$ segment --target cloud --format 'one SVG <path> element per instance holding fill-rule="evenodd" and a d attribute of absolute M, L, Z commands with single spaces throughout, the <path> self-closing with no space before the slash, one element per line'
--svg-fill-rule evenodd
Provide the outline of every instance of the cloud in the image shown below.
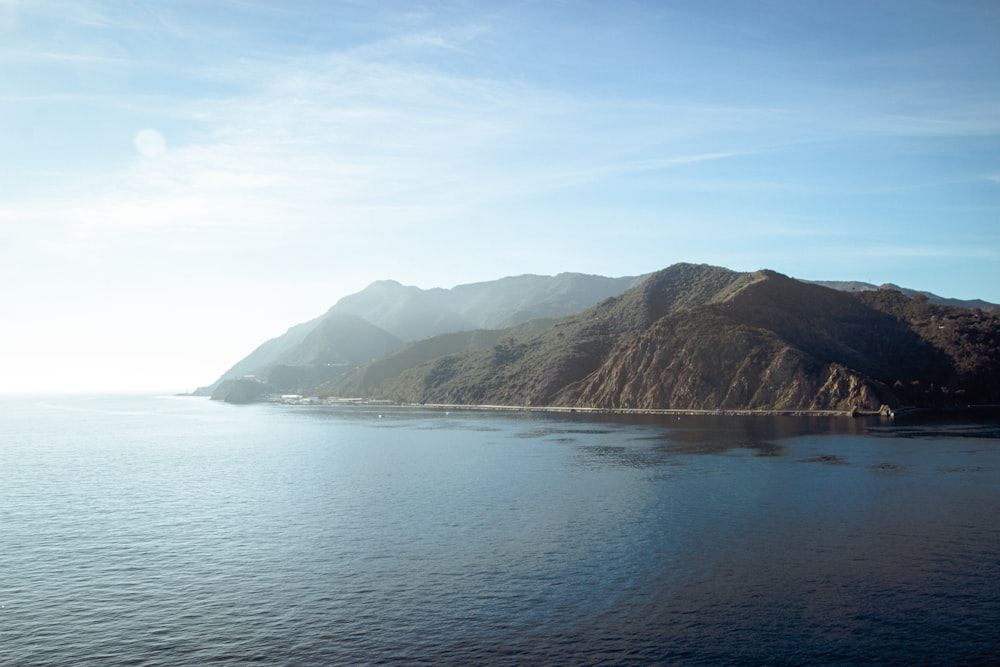
<path fill-rule="evenodd" d="M 17 17 L 24 16 L 32 18 L 39 17 L 50 20 L 55 16 L 62 23 L 88 29 L 101 28 L 135 28 L 138 24 L 130 18 L 132 13 L 122 10 L 121 5 L 100 0 L 33 0 L 27 1 L 7 0 L 0 5 L 8 5 L 8 12 L 12 12 Z"/>
<path fill-rule="evenodd" d="M 913 103 L 909 112 L 876 112 L 856 118 L 851 125 L 859 132 L 882 135 L 939 137 L 993 136 L 1000 132 L 1000 100 L 992 101 L 975 101 L 967 100 L 957 104 L 953 101 L 947 105 L 937 107 L 929 105 L 921 109 L 919 104 Z"/>
<path fill-rule="evenodd" d="M 919 245 L 907 243 L 892 243 L 890 244 L 877 244 L 869 247 L 858 249 L 858 253 L 866 256 L 886 258 L 923 259 L 983 260 L 1000 261 L 1000 251 L 992 248 L 979 245 L 967 244 L 960 245 L 952 244 Z"/>
<path fill-rule="evenodd" d="M 714 125 L 760 112 L 735 109 L 677 108 L 583 97 L 513 82 L 448 75 L 421 67 L 393 64 L 336 54 L 279 61 L 265 60 L 215 68 L 211 76 L 237 85 L 237 94 L 179 101 L 171 107 L 176 121 L 190 125 L 188 142 L 173 142 L 168 152 L 158 132 L 146 129 L 134 138 L 140 154 L 158 160 L 137 160 L 108 181 L 114 185 L 71 203 L 68 217 L 89 235 L 103 228 L 121 230 L 170 225 L 185 226 L 196 216 L 202 225 L 263 225 L 268 217 L 310 225 L 360 216 L 386 224 L 400 224 L 399 211 L 419 217 L 406 223 L 419 224 L 429 218 L 468 215 L 478 207 L 542 192 L 582 186 L 608 177 L 661 169 L 672 169 L 744 155 L 748 150 L 691 152 L 690 138 L 708 135 Z"/>
<path fill-rule="evenodd" d="M 860 88 L 814 86 L 807 94 L 789 93 L 769 105 L 749 96 L 740 103 L 711 102 L 665 90 L 598 92 L 498 74 L 486 77 L 473 65 L 478 41 L 495 33 L 487 21 L 429 25 L 418 16 L 407 29 L 323 51 L 242 51 L 170 65 L 196 93 L 163 91 L 155 103 L 137 93 L 95 97 L 104 104 L 160 116 L 129 128 L 149 127 L 170 138 L 170 149 L 150 133 L 135 142 L 139 153 L 115 172 L 84 180 L 96 188 L 66 187 L 74 195 L 58 202 L 37 202 L 52 218 L 69 221 L 75 240 L 154 229 L 315 230 L 332 235 L 360 229 L 402 230 L 463 222 L 543 196 L 565 194 L 564 205 L 638 177 L 665 193 L 737 195 L 783 192 L 852 192 L 861 186 L 849 178 L 833 183 L 806 182 L 795 169 L 757 171 L 762 160 L 795 152 L 807 166 L 817 147 L 878 135 L 948 135 L 995 131 L 1000 112 L 988 98 L 969 109 L 898 91 L 888 101 Z M 108 6 L 87 2 L 69 18 L 85 25 L 114 25 Z M 116 25 L 129 29 L 176 22 L 159 9 L 156 15 L 121 18 Z M 175 36 L 192 28 L 190 20 L 167 32 Z M 862 184 L 870 192 L 886 191 L 878 181 Z M 715 195 L 705 206 L 710 209 L 722 199 Z M 730 168 L 711 172 L 711 164 Z"/>

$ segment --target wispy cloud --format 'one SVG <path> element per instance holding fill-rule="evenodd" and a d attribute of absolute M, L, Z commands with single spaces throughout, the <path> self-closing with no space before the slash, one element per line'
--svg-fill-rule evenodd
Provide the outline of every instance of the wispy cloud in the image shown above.
<path fill-rule="evenodd" d="M 61 22 L 84 28 L 134 28 L 140 25 L 130 17 L 134 14 L 135 5 L 124 5 L 119 2 L 109 2 L 105 0 L 33 0 L 29 2 L 14 0 L 5 0 L 0 6 L 4 7 L 6 14 L 13 16 L 10 20 L 14 28 L 20 27 L 21 22 L 36 18 L 58 17 Z"/>
<path fill-rule="evenodd" d="M 754 149 L 714 150 L 712 133 L 772 112 L 758 109 L 680 107 L 578 96 L 522 83 L 445 74 L 416 65 L 394 64 L 341 53 L 281 60 L 242 60 L 212 69 L 212 78 L 236 85 L 240 93 L 177 102 L 171 113 L 178 122 L 194 124 L 186 144 L 168 136 L 169 150 L 154 161 L 137 155 L 129 167 L 109 180 L 110 186 L 71 204 L 68 218 L 89 236 L 102 229 L 121 231 L 167 225 L 188 226 L 195 217 L 204 225 L 286 224 L 293 216 L 299 225 L 324 224 L 382 210 L 384 224 L 395 224 L 400 210 L 438 218 L 472 213 L 477 207 L 542 192 L 578 187 L 611 176 L 683 167 L 747 155 Z"/>
<path fill-rule="evenodd" d="M 829 86 L 818 97 L 787 95 L 772 106 L 752 103 L 696 102 L 663 92 L 605 95 L 436 66 L 433 53 L 468 54 L 492 29 L 486 21 L 428 27 L 414 18 L 414 28 L 337 49 L 277 55 L 266 50 L 215 54 L 210 67 L 187 61 L 186 77 L 212 85 L 213 95 L 143 98 L 136 93 L 100 96 L 100 104 L 154 110 L 174 132 L 147 119 L 142 123 L 167 135 L 168 151 L 153 161 L 136 154 L 119 172 L 105 174 L 101 186 L 62 202 L 38 204 L 59 219 L 72 221 L 77 237 L 168 227 L 265 227 L 276 224 L 336 228 L 358 221 L 389 226 L 468 218 L 479 211 L 558 191 L 584 193 L 608 181 L 664 171 L 660 190 L 695 193 L 805 192 L 846 193 L 903 191 L 927 183 L 801 183 L 793 170 L 765 173 L 751 171 L 754 160 L 790 154 L 807 155 L 810 147 L 873 136 L 900 135 L 950 136 L 1000 132 L 1000 106 L 987 95 L 973 106 L 951 105 L 897 91 L 884 99 L 868 90 Z M 115 21 L 108 4 L 90 1 L 69 12 L 69 20 L 86 25 L 131 29 L 170 25 L 172 36 L 188 30 L 158 9 Z M 14 50 L 7 55 L 112 66 L 124 60 L 116 55 Z M 7 100 L 80 100 L 73 94 L 6 95 Z M 747 166 L 709 174 L 703 167 L 717 163 Z M 46 0 L 49 12 L 72 4 Z M 257 11 L 280 11 L 251 3 Z"/>
<path fill-rule="evenodd" d="M 904 258 L 914 259 L 983 260 L 1000 261 L 1000 250 L 983 246 L 968 244 L 946 244 L 922 245 L 903 243 L 893 243 L 891 244 L 877 244 L 858 250 L 862 255 L 897 259 Z"/>
<path fill-rule="evenodd" d="M 101 65 L 134 65 L 136 61 L 122 51 L 113 52 L 111 47 L 107 45 L 100 46 L 89 46 L 87 51 L 60 51 L 45 49 L 8 48 L 0 52 L 0 60 L 12 65 L 31 63 L 59 63 L 63 64 L 96 66 Z"/>
<path fill-rule="evenodd" d="M 965 100 L 959 104 L 940 105 L 917 108 L 907 113 L 875 112 L 857 117 L 851 125 L 860 132 L 882 135 L 939 137 L 953 137 L 995 135 L 1000 132 L 1000 99 L 975 101 Z"/>

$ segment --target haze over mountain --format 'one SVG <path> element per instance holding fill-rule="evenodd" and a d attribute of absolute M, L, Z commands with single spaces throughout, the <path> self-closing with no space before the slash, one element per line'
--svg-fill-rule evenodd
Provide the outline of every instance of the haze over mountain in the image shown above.
<path fill-rule="evenodd" d="M 450 289 L 435 288 L 426 290 L 389 280 L 377 281 L 360 292 L 340 299 L 328 312 L 355 314 L 407 341 L 444 333 L 477 329 L 498 329 L 513 326 L 537 317 L 560 317 L 576 313 L 604 299 L 618 294 L 641 281 L 642 277 L 629 276 L 614 278 L 576 273 L 564 273 L 554 276 L 522 275 L 490 281 L 459 285 Z"/>
<path fill-rule="evenodd" d="M 1000 320 L 983 309 L 936 305 L 925 295 L 910 297 L 895 289 L 840 290 L 800 281 L 769 271 L 743 273 L 705 265 L 677 264 L 645 278 L 604 279 L 568 274 L 551 278 L 527 276 L 445 290 L 418 290 L 385 280 L 337 303 L 324 318 L 289 330 L 286 341 L 269 341 L 250 356 L 265 363 L 256 378 L 223 377 L 212 397 L 240 401 L 269 390 L 380 398 L 403 402 L 654 409 L 689 409 L 876 410 L 883 406 L 929 406 L 1000 402 L 1000 394 L 991 379 L 1000 371 Z M 354 315 L 346 321 L 340 310 L 359 309 L 410 337 L 448 326 L 521 321 L 516 327 L 440 332 L 405 345 L 401 339 Z M 582 312 L 556 319 L 560 305 L 591 300 L 599 302 Z M 342 351 L 352 334 L 381 342 L 347 355 Z M 620 294 L 599 301 L 596 295 L 617 288 Z M 229 372 L 247 367 L 246 359 Z"/>
<path fill-rule="evenodd" d="M 1000 313 L 1000 305 L 988 302 L 981 299 L 975 299 L 967 300 L 943 297 L 927 291 L 917 290 L 901 287 L 893 283 L 878 285 L 860 281 L 805 281 L 814 284 L 820 285 L 847 292 L 857 292 L 881 290 L 895 290 L 909 297 L 924 296 L 933 304 L 953 306 L 967 308 L 978 308 L 984 311 L 994 313 Z"/>
<path fill-rule="evenodd" d="M 525 275 L 457 286 L 451 289 L 438 288 L 426 290 L 389 280 L 376 281 L 360 292 L 341 298 L 325 315 L 292 327 L 283 335 L 265 342 L 228 370 L 214 383 L 195 392 L 204 395 L 210 394 L 224 381 L 248 375 L 271 377 L 270 367 L 276 365 L 310 365 L 309 355 L 294 351 L 318 328 L 330 336 L 345 335 L 337 328 L 323 327 L 324 322 L 337 315 L 352 315 L 361 317 L 384 333 L 389 335 L 398 344 L 444 333 L 511 327 L 535 318 L 556 318 L 574 313 L 621 292 L 639 282 L 643 278 L 631 276 L 612 278 L 574 273 L 564 273 L 554 276 Z M 304 388 L 312 385 L 288 382 L 280 384 L 284 389 Z M 330 340 L 325 345 L 335 350 L 340 342 Z M 297 355 L 298 361 L 293 363 L 291 355 Z M 367 361 L 378 354 L 354 362 Z"/>

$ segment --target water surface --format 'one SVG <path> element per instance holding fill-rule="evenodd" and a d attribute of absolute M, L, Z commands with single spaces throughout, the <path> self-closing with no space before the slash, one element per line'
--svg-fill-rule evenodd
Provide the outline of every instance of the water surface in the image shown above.
<path fill-rule="evenodd" d="M 375 664 L 991 664 L 1000 652 L 1000 521 L 1000 429 L 995 421 L 893 424 L 847 418 L 625 417 L 219 404 L 194 397 L 7 398 L 0 407 L 0 665 Z"/>

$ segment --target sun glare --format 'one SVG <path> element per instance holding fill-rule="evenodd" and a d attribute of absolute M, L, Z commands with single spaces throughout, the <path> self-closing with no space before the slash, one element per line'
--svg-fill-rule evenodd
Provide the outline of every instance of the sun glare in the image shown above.
<path fill-rule="evenodd" d="M 159 132 L 153 129 L 142 129 L 137 132 L 133 138 L 133 142 L 138 152 L 145 157 L 154 158 L 163 154 L 166 150 L 166 141 L 163 135 Z"/>

